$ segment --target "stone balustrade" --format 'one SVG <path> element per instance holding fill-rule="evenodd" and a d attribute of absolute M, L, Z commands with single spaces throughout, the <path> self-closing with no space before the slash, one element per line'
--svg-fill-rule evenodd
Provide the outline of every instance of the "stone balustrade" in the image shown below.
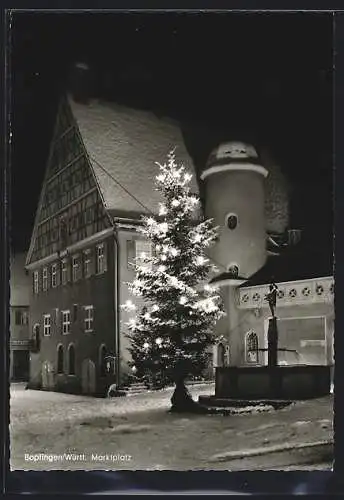
<path fill-rule="evenodd" d="M 334 295 L 334 277 L 324 277 L 322 278 L 312 279 L 289 282 L 277 283 L 278 288 L 277 299 L 277 307 L 294 305 L 320 303 L 333 303 Z M 268 303 L 266 297 L 269 291 L 269 285 L 257 285 L 259 286 L 245 287 L 238 290 L 238 307 L 242 309 L 252 309 L 268 307 Z"/>

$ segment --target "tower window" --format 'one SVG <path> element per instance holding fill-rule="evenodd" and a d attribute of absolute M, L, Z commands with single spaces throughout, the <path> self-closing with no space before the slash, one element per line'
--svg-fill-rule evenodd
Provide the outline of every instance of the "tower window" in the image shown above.
<path fill-rule="evenodd" d="M 236 264 L 230 264 L 228 268 L 228 272 L 230 276 L 230 278 L 235 279 L 237 279 L 239 275 L 239 266 Z"/>
<path fill-rule="evenodd" d="M 238 218 L 236 214 L 231 213 L 226 216 L 226 224 L 228 228 L 228 229 L 232 230 L 236 229 L 236 228 L 238 224 Z"/>

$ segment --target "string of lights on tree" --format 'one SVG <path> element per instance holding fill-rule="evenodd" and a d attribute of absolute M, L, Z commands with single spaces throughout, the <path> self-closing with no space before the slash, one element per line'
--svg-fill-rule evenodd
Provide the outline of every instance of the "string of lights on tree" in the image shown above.
<path fill-rule="evenodd" d="M 151 242 L 153 251 L 150 255 L 142 253 L 134 264 L 136 275 L 134 281 L 128 284 L 130 292 L 145 303 L 139 308 L 130 299 L 121 307 L 131 314 L 127 324 L 132 366 L 138 377 L 149 377 L 157 383 L 165 385 L 173 380 L 173 371 L 183 361 L 185 370 L 189 375 L 199 376 L 208 363 L 209 357 L 208 346 L 213 343 L 213 328 L 216 321 L 224 315 L 220 297 L 212 287 L 207 284 L 210 274 L 216 270 L 205 254 L 205 250 L 214 243 L 217 236 L 217 229 L 210 220 L 205 220 L 199 216 L 200 199 L 189 188 L 192 175 L 186 171 L 184 166 L 176 164 L 175 153 L 169 152 L 167 164 L 158 164 L 160 171 L 156 178 L 156 189 L 163 195 L 157 217 L 143 217 L 143 225 L 139 230 L 145 238 Z"/>

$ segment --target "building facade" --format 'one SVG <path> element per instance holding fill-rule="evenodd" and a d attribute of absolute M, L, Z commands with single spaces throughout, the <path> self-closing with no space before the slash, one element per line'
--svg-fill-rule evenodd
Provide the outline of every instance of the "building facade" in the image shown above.
<path fill-rule="evenodd" d="M 149 250 L 137 231 L 142 215 L 156 209 L 160 198 L 152 188 L 158 169 L 154 161 L 164 161 L 167 153 L 177 144 L 180 159 L 191 165 L 178 127 L 173 121 L 156 118 L 152 113 L 136 111 L 112 104 L 95 101 L 87 105 L 79 104 L 69 97 L 61 100 L 26 265 L 31 277 L 30 313 L 31 351 L 30 378 L 29 387 L 67 392 L 104 395 L 109 385 L 124 383 L 128 369 L 128 342 L 124 334 L 127 314 L 119 307 L 129 298 L 128 283 L 134 279 L 133 259 L 140 255 L 143 247 Z"/>
<path fill-rule="evenodd" d="M 227 317 L 216 325 L 219 341 L 214 350 L 215 366 L 267 365 L 268 329 L 271 312 L 267 299 L 270 283 L 277 284 L 276 310 L 278 331 L 278 363 L 288 365 L 334 365 L 333 345 L 334 331 L 334 284 L 331 255 L 318 251 L 317 247 L 301 240 L 301 231 L 289 229 L 288 185 L 271 163 L 261 163 L 254 148 L 246 144 L 229 143 L 220 145 L 211 155 L 201 175 L 206 185 L 206 215 L 213 218 L 220 227 L 220 239 L 209 253 L 215 260 L 223 264 L 221 272 L 212 279 L 212 285 L 220 289 L 227 312 Z M 271 190 L 266 182 L 272 170 L 276 183 Z"/>
<path fill-rule="evenodd" d="M 30 351 L 29 353 L 29 311 L 30 281 L 25 269 L 25 254 L 16 254 L 11 257 L 10 276 L 10 380 L 14 382 L 28 381 L 29 377 Z"/>
<path fill-rule="evenodd" d="M 63 97 L 60 104 L 26 264 L 31 281 L 29 332 L 31 341 L 30 387 L 67 392 L 104 395 L 111 384 L 124 384 L 128 371 L 128 340 L 125 335 L 128 315 L 119 307 L 129 299 L 128 283 L 134 279 L 133 260 L 152 249 L 138 232 L 141 216 L 157 211 L 160 195 L 154 188 L 154 178 L 158 171 L 157 161 L 164 162 L 168 152 L 177 146 L 176 154 L 193 175 L 192 190 L 198 195 L 200 182 L 204 191 L 204 211 L 219 227 L 219 238 L 209 255 L 222 271 L 212 279 L 213 286 L 220 286 L 228 315 L 216 324 L 217 336 L 224 340 L 216 346 L 214 364 L 228 363 L 235 366 L 266 363 L 264 351 L 268 313 L 263 297 L 270 278 L 257 276 L 271 261 L 269 254 L 276 253 L 277 269 L 281 268 L 278 239 L 287 233 L 289 225 L 288 184 L 279 167 L 266 156 L 263 164 L 253 147 L 240 143 L 227 143 L 218 146 L 201 172 L 197 172 L 186 148 L 179 124 L 170 119 L 158 117 L 151 113 L 95 100 L 85 104 L 78 103 L 71 97 Z M 280 293 L 289 300 L 279 298 L 278 309 L 281 321 L 281 341 L 285 349 L 298 351 L 298 358 L 289 354 L 281 362 L 314 362 L 314 355 L 326 363 L 332 362 L 333 303 L 330 299 L 333 282 L 330 273 L 317 275 L 301 275 L 290 283 L 289 277 L 278 282 Z M 272 240 L 277 249 L 275 253 L 269 249 Z M 327 296 L 318 293 L 321 283 Z M 292 297 L 291 288 L 296 288 L 296 296 Z"/>

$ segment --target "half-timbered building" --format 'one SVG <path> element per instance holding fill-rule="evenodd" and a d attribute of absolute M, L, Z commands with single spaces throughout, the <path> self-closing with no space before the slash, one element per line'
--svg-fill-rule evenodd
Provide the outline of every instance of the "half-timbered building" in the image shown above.
<path fill-rule="evenodd" d="M 153 113 L 133 110 L 115 104 L 96 101 L 83 105 L 68 97 L 63 97 L 60 104 L 26 264 L 32 279 L 30 326 L 32 338 L 30 377 L 30 387 L 69 392 L 80 392 L 91 394 L 104 394 L 110 384 L 123 382 L 126 373 L 128 356 L 127 340 L 124 335 L 126 315 L 119 307 L 129 298 L 127 283 L 134 278 L 132 262 L 144 252 L 150 252 L 150 247 L 136 231 L 142 215 L 157 211 L 159 195 L 154 189 L 154 178 L 158 171 L 157 161 L 164 162 L 169 151 L 177 145 L 179 158 L 192 170 L 192 164 L 183 142 L 180 129 L 174 121 L 156 117 Z"/>

